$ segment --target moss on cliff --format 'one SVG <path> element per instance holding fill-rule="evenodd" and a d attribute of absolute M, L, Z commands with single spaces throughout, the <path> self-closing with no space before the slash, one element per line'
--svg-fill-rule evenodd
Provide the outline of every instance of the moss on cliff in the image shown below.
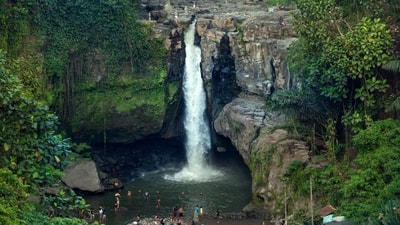
<path fill-rule="evenodd" d="M 270 161 L 272 158 L 272 156 L 276 150 L 276 145 L 272 145 L 272 146 L 264 148 L 260 147 L 251 151 L 250 164 L 249 168 L 250 168 L 253 178 L 253 185 L 257 187 L 261 187 L 266 185 L 268 181 L 268 178 L 264 176 L 268 176 L 270 168 Z"/>
<path fill-rule="evenodd" d="M 179 89 L 179 83 L 164 83 L 166 72 L 162 69 L 155 69 L 151 75 L 122 76 L 109 78 L 99 82 L 87 82 L 81 86 L 74 97 L 74 113 L 71 119 L 71 130 L 75 137 L 80 136 L 81 138 L 90 136 L 92 141 L 99 141 L 102 137 L 102 132 L 107 131 L 111 136 L 116 135 L 120 137 L 122 136 L 116 133 L 123 130 L 127 133 L 133 130 L 136 136 L 142 136 L 158 132 L 164 121 L 164 116 L 169 105 L 176 101 L 176 94 Z"/>

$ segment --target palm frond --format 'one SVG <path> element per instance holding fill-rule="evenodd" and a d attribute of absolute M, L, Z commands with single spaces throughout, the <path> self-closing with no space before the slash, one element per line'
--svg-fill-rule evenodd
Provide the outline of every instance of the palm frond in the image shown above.
<path fill-rule="evenodd" d="M 388 112 L 396 112 L 400 111 L 400 96 L 392 96 L 393 101 L 388 105 L 386 106 L 385 111 Z"/>
<path fill-rule="evenodd" d="M 384 205 L 381 206 L 381 213 L 378 220 L 374 221 L 373 220 L 373 225 L 379 225 L 383 224 L 388 225 L 396 225 L 400 224 L 400 207 L 399 209 L 400 204 L 400 200 L 398 199 L 388 200 Z"/>
<path fill-rule="evenodd" d="M 393 60 L 383 65 L 382 66 L 383 69 L 388 70 L 394 72 L 400 72 L 400 60 Z"/>

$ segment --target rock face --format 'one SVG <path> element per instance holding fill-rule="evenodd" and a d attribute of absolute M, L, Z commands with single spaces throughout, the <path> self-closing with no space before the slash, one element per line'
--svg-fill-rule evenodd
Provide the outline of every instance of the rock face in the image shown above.
<path fill-rule="evenodd" d="M 292 139 L 286 130 L 275 128 L 285 123 L 285 118 L 270 111 L 265 100 L 277 89 L 289 89 L 296 85 L 296 78 L 289 72 L 286 57 L 288 46 L 296 40 L 296 35 L 291 26 L 290 10 L 276 10 L 271 14 L 262 1 L 250 0 L 142 0 L 142 20 L 150 20 L 154 25 L 157 35 L 165 40 L 165 45 L 169 50 L 167 62 L 168 72 L 165 84 L 161 90 L 151 90 L 151 101 L 140 101 L 148 96 L 147 89 L 140 93 L 133 87 L 107 87 L 108 93 L 99 92 L 95 98 L 91 89 L 81 93 L 81 101 L 72 109 L 78 113 L 71 123 L 75 125 L 72 129 L 72 133 L 84 137 L 73 137 L 92 141 L 92 143 L 102 143 L 106 137 L 108 143 L 131 143 L 151 137 L 174 138 L 182 136 L 183 129 L 181 116 L 184 108 L 181 90 L 185 55 L 184 31 L 189 24 L 196 20 L 196 34 L 195 43 L 201 47 L 202 53 L 201 69 L 207 95 L 208 113 L 213 129 L 213 144 L 216 149 L 224 149 L 219 144 L 219 139 L 229 140 L 237 149 L 250 169 L 253 180 L 253 204 L 274 219 L 282 218 L 284 213 L 283 192 L 285 185 L 280 178 L 294 161 L 304 163 L 308 161 L 308 145 L 303 141 Z M 66 177 L 62 180 L 70 187 L 86 191 L 99 192 L 104 190 L 95 165 L 89 160 L 70 165 L 66 170 Z M 96 75 L 95 79 L 99 80 L 106 72 L 98 62 L 102 62 L 101 53 L 96 53 L 90 64 L 97 65 L 99 69 L 93 69 Z M 300 200 L 290 206 L 293 210 L 302 205 Z M 111 189 L 118 182 L 108 179 Z M 137 168 L 139 164 L 135 163 L 131 167 Z M 111 164 L 116 167 L 121 166 L 117 163 Z M 245 207 L 251 210 L 255 207 Z"/>
<path fill-rule="evenodd" d="M 219 134 L 229 138 L 240 153 L 247 165 L 250 165 L 250 156 L 253 142 L 258 136 L 259 130 L 268 123 L 268 118 L 267 113 L 264 109 L 263 101 L 254 97 L 252 98 L 236 98 L 231 102 L 226 105 L 218 116 L 214 121 L 214 125 L 215 131 Z"/>
<path fill-rule="evenodd" d="M 296 84 L 296 79 L 290 74 L 286 57 L 288 46 L 296 40 L 296 35 L 291 26 L 290 10 L 276 10 L 271 14 L 262 1 L 205 0 L 201 1 L 157 0 L 142 0 L 143 10 L 143 18 L 154 21 L 158 34 L 166 39 L 165 43 L 170 51 L 168 76 L 169 80 L 181 80 L 183 72 L 184 52 L 183 33 L 188 24 L 195 20 L 197 35 L 195 42 L 201 47 L 202 53 L 201 68 L 207 94 L 209 113 L 217 139 L 222 136 L 229 139 L 240 153 L 251 170 L 252 177 L 262 177 L 262 179 L 253 179 L 253 195 L 263 202 L 257 205 L 264 210 L 273 219 L 282 218 L 284 213 L 282 198 L 284 184 L 279 177 L 285 174 L 287 168 L 294 161 L 306 163 L 308 159 L 308 144 L 299 140 L 291 139 L 287 131 L 275 127 L 285 123 L 284 117 L 272 113 L 265 104 L 265 98 L 269 97 L 275 89 L 289 89 Z M 173 125 L 179 119 L 175 117 L 169 119 L 169 126 L 164 126 L 163 135 L 167 137 L 176 135 L 177 127 Z M 175 116 L 181 109 L 182 103 L 178 103 L 175 108 Z M 214 141 L 215 147 L 219 148 L 218 141 Z M 297 203 L 290 207 L 301 207 Z"/>
<path fill-rule="evenodd" d="M 170 49 L 169 78 L 178 78 L 182 76 L 184 60 L 184 53 L 183 32 L 187 25 L 194 19 L 196 20 L 197 41 L 202 50 L 202 59 L 201 68 L 207 91 L 212 111 L 218 111 L 218 106 L 229 102 L 240 93 L 262 96 L 268 96 L 274 88 L 289 88 L 295 84 L 295 79 L 290 74 L 285 56 L 289 45 L 296 40 L 296 36 L 290 24 L 290 11 L 276 11 L 270 14 L 262 1 L 206 1 L 176 1 L 142 0 L 146 12 L 144 18 L 148 19 L 148 14 L 154 20 L 159 34 L 166 36 L 166 45 Z"/>
<path fill-rule="evenodd" d="M 253 95 L 266 96 L 270 94 L 271 88 L 290 88 L 294 80 L 287 69 L 287 63 L 285 57 L 288 46 L 296 39 L 295 35 L 288 22 L 284 25 L 279 25 L 279 18 L 283 17 L 285 21 L 290 21 L 290 12 L 286 11 L 281 11 L 274 14 L 269 14 L 262 10 L 262 5 L 241 6 L 237 3 L 239 8 L 244 10 L 239 12 L 229 12 L 225 14 L 220 14 L 209 17 L 198 19 L 197 31 L 201 39 L 202 56 L 203 60 L 202 69 L 204 78 L 209 81 L 217 76 L 225 75 L 225 78 L 234 77 L 237 84 L 240 88 L 242 92 Z"/>
<path fill-rule="evenodd" d="M 197 35 L 196 42 L 202 49 L 202 58 L 201 67 L 207 93 L 209 115 L 213 121 L 223 107 L 241 94 L 252 95 L 263 97 L 270 95 L 273 90 L 279 88 L 289 88 L 295 81 L 288 71 L 285 56 L 287 48 L 296 38 L 290 24 L 290 11 L 278 11 L 269 14 L 261 1 L 219 1 L 142 0 L 142 20 L 150 20 L 154 25 L 157 36 L 165 38 L 165 44 L 169 51 L 167 62 L 168 72 L 166 83 L 162 90 L 144 90 L 142 94 L 137 91 L 132 92 L 132 87 L 107 87 L 105 95 L 100 89 L 95 96 L 92 90 L 84 91 L 76 95 L 73 112 L 77 112 L 70 119 L 71 129 L 74 139 L 88 140 L 92 143 L 101 143 L 105 137 L 108 143 L 132 143 L 150 136 L 159 136 L 165 138 L 169 138 L 182 136 L 183 132 L 182 120 L 183 104 L 181 89 L 185 57 L 184 32 L 189 23 L 195 19 Z M 100 53 L 95 53 L 90 61 L 96 66 L 103 60 Z M 106 71 L 100 65 L 98 69 L 89 70 L 98 75 L 94 79 L 100 79 Z M 146 96 L 147 91 L 151 91 L 152 101 L 137 100 L 142 96 Z M 286 24 L 279 24 L 280 17 Z"/>
<path fill-rule="evenodd" d="M 236 98 L 225 106 L 214 122 L 214 128 L 217 133 L 230 139 L 243 158 L 245 163 L 250 167 L 253 179 L 252 190 L 254 196 L 263 201 L 262 208 L 267 211 L 267 214 L 270 219 L 276 219 L 283 218 L 284 211 L 282 207 L 285 203 L 282 197 L 285 184 L 280 177 L 284 175 L 291 163 L 296 162 L 307 163 L 309 160 L 309 148 L 306 142 L 289 138 L 288 131 L 281 129 L 276 129 L 277 126 L 286 123 L 283 117 L 268 111 L 262 99 L 255 97 L 248 96 Z M 294 209 L 304 207 L 307 203 L 302 199 L 295 202 Z M 262 177 L 262 179 L 255 179 L 255 177 Z M 251 207 L 246 207 L 245 210 Z"/>
<path fill-rule="evenodd" d="M 253 181 L 253 192 L 258 198 L 263 200 L 263 206 L 268 212 L 272 219 L 284 218 L 285 209 L 284 208 L 285 202 L 284 195 L 290 196 L 290 192 L 284 193 L 286 185 L 282 179 L 280 178 L 287 173 L 288 167 L 294 162 L 302 164 L 305 164 L 309 162 L 309 148 L 306 142 L 290 138 L 287 131 L 282 129 L 270 129 L 273 127 L 263 127 L 260 131 L 259 137 L 254 141 L 252 151 L 252 173 L 253 177 L 262 177 L 262 179 L 257 181 Z M 292 212 L 300 208 L 304 209 L 309 204 L 308 199 L 296 198 L 291 197 L 289 206 Z"/>
<path fill-rule="evenodd" d="M 288 167 L 294 161 L 305 163 L 309 160 L 307 142 L 291 139 L 287 131 L 274 128 L 285 123 L 285 118 L 268 110 L 265 99 L 271 95 L 275 89 L 289 89 L 296 85 L 296 79 L 290 73 L 286 59 L 287 49 L 296 39 L 296 35 L 290 24 L 290 11 L 278 10 L 271 14 L 262 1 L 166 1 L 165 5 L 159 1 L 143 0 L 142 2 L 158 25 L 158 29 L 165 31 L 167 26 L 174 26 L 167 39 L 171 52 L 182 52 L 182 40 L 176 43 L 174 36 L 182 36 L 183 31 L 193 17 L 196 21 L 196 27 L 197 35 L 196 42 L 201 47 L 202 55 L 201 69 L 208 98 L 208 109 L 216 135 L 228 138 L 240 153 L 244 160 L 251 170 L 252 177 L 262 177 L 262 180 L 253 179 L 253 195 L 257 198 L 262 200 L 263 204 L 258 205 L 273 219 L 283 218 L 284 213 L 282 196 L 285 184 L 281 181 L 280 177 L 285 174 Z M 174 61 L 170 59 L 172 74 L 178 74 Z M 301 207 L 301 201 L 297 201 L 293 208 Z M 182 66 L 182 60 L 178 56 L 177 64 Z"/>
<path fill-rule="evenodd" d="M 97 169 L 94 161 L 88 160 L 77 161 L 72 163 L 66 167 L 64 171 L 65 175 L 62 180 L 67 186 L 74 189 L 78 189 L 83 191 L 96 192 L 100 192 L 104 191 L 104 187 L 101 183 Z"/>

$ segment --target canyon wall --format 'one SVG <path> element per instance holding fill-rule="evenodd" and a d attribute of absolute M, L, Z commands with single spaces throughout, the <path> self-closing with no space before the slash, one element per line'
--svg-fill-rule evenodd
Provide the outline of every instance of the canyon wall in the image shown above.
<path fill-rule="evenodd" d="M 191 22 L 196 21 L 196 44 L 200 46 L 202 55 L 201 69 L 207 95 L 208 111 L 212 127 L 213 147 L 221 152 L 227 151 L 223 146 L 228 140 L 239 153 L 251 171 L 253 199 L 243 211 L 258 213 L 268 219 L 277 220 L 284 217 L 284 206 L 288 199 L 284 198 L 286 189 L 285 183 L 282 179 L 292 162 L 307 162 L 309 158 L 309 146 L 303 141 L 294 139 L 290 132 L 281 127 L 289 127 L 284 116 L 270 110 L 265 100 L 277 89 L 289 89 L 296 85 L 296 78 L 289 71 L 286 57 L 288 48 L 296 39 L 296 35 L 291 25 L 291 8 L 277 8 L 272 13 L 261 1 L 239 0 L 241 1 L 223 0 L 184 1 L 180 0 L 142 0 L 142 19 L 154 25 L 157 36 L 163 39 L 169 52 L 167 62 L 168 71 L 165 83 L 141 93 L 133 86 L 126 86 L 107 87 L 107 92 L 101 94 L 107 97 L 108 102 L 87 102 L 76 97 L 81 104 L 75 104 L 76 115 L 72 120 L 73 128 L 71 132 L 97 144 L 104 142 L 121 144 L 131 143 L 151 137 L 168 139 L 173 138 L 182 138 L 184 133 L 182 124 L 183 100 L 181 89 L 185 56 L 184 31 Z M 305 199 L 290 198 L 290 212 L 300 208 L 308 208 Z M 90 89 L 78 94 L 85 99 L 92 94 Z M 105 116 L 104 106 L 109 110 Z"/>
<path fill-rule="evenodd" d="M 225 151 L 222 147 L 218 146 L 218 138 L 228 139 L 236 148 L 251 170 L 253 181 L 253 200 L 245 210 L 262 212 L 273 221 L 284 217 L 284 196 L 285 183 L 281 178 L 292 161 L 298 161 L 305 162 L 309 160 L 309 148 L 305 142 L 290 138 L 288 131 L 276 128 L 286 124 L 285 117 L 269 110 L 265 100 L 277 89 L 288 89 L 296 85 L 296 78 L 289 72 L 286 57 L 288 47 L 296 40 L 296 35 L 291 26 L 291 9 L 275 8 L 274 12 L 269 12 L 266 6 L 260 1 L 172 1 L 143 0 L 144 18 L 154 22 L 159 35 L 166 38 L 166 46 L 170 49 L 169 68 L 169 80 L 179 80 L 182 75 L 182 54 L 184 48 L 183 33 L 188 24 L 196 19 L 197 43 L 202 48 L 202 57 L 201 68 L 208 98 L 208 108 L 215 134 L 214 143 L 219 151 Z M 291 199 L 291 209 L 305 207 L 305 199 Z M 164 131 L 171 131 L 176 130 L 177 120 L 173 124 L 171 121 Z M 172 132 L 164 132 L 163 136 L 177 135 Z"/>

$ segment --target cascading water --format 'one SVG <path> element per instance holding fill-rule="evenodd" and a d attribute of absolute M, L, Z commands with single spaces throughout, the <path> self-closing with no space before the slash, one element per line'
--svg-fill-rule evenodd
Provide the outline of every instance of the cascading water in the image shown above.
<path fill-rule="evenodd" d="M 173 180 L 186 181 L 208 181 L 221 175 L 221 172 L 213 169 L 207 162 L 207 154 L 211 147 L 210 129 L 207 118 L 205 114 L 206 108 L 206 96 L 203 84 L 200 67 L 201 57 L 201 51 L 200 47 L 196 46 L 194 42 L 195 32 L 195 20 L 188 28 L 184 37 L 186 58 L 185 59 L 185 65 L 183 85 L 183 90 L 185 102 L 185 114 L 184 125 L 186 133 L 186 141 L 185 146 L 187 157 L 187 165 L 179 172 L 172 177 Z"/>
<path fill-rule="evenodd" d="M 171 216 L 171 209 L 179 205 L 189 209 L 197 205 L 204 207 L 204 213 L 212 215 L 218 209 L 225 213 L 239 212 L 251 201 L 251 178 L 247 167 L 238 153 L 233 152 L 215 153 L 214 163 L 213 167 L 209 166 L 206 158 L 211 145 L 210 130 L 205 114 L 206 106 L 206 100 L 200 68 L 201 52 L 200 48 L 194 45 L 195 23 L 193 23 L 185 33 L 186 55 L 183 89 L 186 107 L 184 125 L 187 135 L 185 146 L 188 161 L 185 167 L 181 169 L 175 167 L 179 159 L 157 165 L 157 170 L 141 171 L 133 171 L 137 176 L 124 183 L 124 188 L 121 200 L 121 211 L 113 212 L 115 197 L 113 192 L 107 192 L 103 195 L 96 195 L 86 196 L 87 201 L 94 209 L 101 205 L 106 207 L 107 215 L 107 224 L 124 225 L 136 220 L 136 214 L 142 217 L 154 218 L 154 214 L 165 218 Z M 166 140 L 137 143 L 132 147 L 126 149 L 128 157 L 133 152 L 146 152 L 147 156 L 154 159 L 151 155 L 158 155 L 161 159 L 166 152 L 178 152 L 175 144 L 168 144 Z M 155 207 L 157 198 L 161 198 L 161 208 Z M 144 192 L 150 193 L 149 199 L 142 198 Z M 108 151 L 112 155 L 104 157 L 115 157 L 115 152 Z M 127 190 L 133 191 L 131 196 L 126 195 Z M 172 155 L 164 156 L 170 159 Z M 133 161 L 137 159 L 132 156 Z M 119 148 L 118 152 L 123 151 Z"/>

